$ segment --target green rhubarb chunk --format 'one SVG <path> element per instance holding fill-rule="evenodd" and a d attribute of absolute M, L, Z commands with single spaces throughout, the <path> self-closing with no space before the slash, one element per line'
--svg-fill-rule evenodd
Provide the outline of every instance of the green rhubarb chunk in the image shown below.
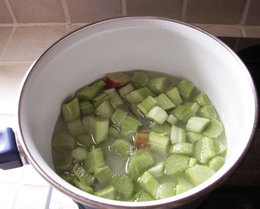
<path fill-rule="evenodd" d="M 149 96 L 152 96 L 150 91 L 145 87 L 141 88 L 140 88 L 131 92 L 125 96 L 126 100 L 131 103 L 139 103 L 141 102 Z"/>
<path fill-rule="evenodd" d="M 67 122 L 67 127 L 70 133 L 74 136 L 78 136 L 84 134 L 86 131 L 81 120 L 79 119 L 68 123 Z"/>
<path fill-rule="evenodd" d="M 77 142 L 81 145 L 82 145 L 87 148 L 90 148 L 94 143 L 92 138 L 90 134 L 81 134 L 83 135 L 79 135 L 77 138 Z"/>
<path fill-rule="evenodd" d="M 77 161 L 75 162 L 80 162 L 86 159 L 87 157 L 87 151 L 86 149 L 82 147 L 78 147 L 78 148 L 72 150 L 71 153 L 72 157 Z"/>
<path fill-rule="evenodd" d="M 222 154 L 225 152 L 226 152 L 227 147 L 216 139 L 213 139 L 216 153 L 217 155 Z"/>
<path fill-rule="evenodd" d="M 121 131 L 126 134 L 135 134 L 135 132 L 136 132 L 138 128 L 141 124 L 138 120 L 130 116 L 126 116 L 123 121 L 121 127 Z"/>
<path fill-rule="evenodd" d="M 185 171 L 188 167 L 189 163 L 189 157 L 184 155 L 175 154 L 171 154 L 166 160 L 164 164 L 164 173 L 167 175 L 174 175 L 181 172 Z"/>
<path fill-rule="evenodd" d="M 117 108 L 112 115 L 111 118 L 112 121 L 116 127 L 121 127 L 121 125 L 123 121 L 127 115 L 127 112 L 119 108 Z"/>
<path fill-rule="evenodd" d="M 95 177 L 99 182 L 100 183 L 104 186 L 107 186 L 111 184 L 112 178 L 112 174 L 113 176 L 112 170 L 107 166 L 103 166 L 105 167 L 100 167 L 94 170 L 94 175 Z"/>
<path fill-rule="evenodd" d="M 200 116 L 205 118 L 212 119 L 217 117 L 217 113 L 213 105 L 206 105 L 208 106 L 204 106 L 200 107 L 197 113 Z"/>
<path fill-rule="evenodd" d="M 202 139 L 203 137 L 204 139 L 204 135 L 200 133 L 190 132 L 188 130 L 187 134 L 187 138 L 190 143 L 194 143 Z"/>
<path fill-rule="evenodd" d="M 114 89 L 110 91 L 106 90 L 106 92 L 108 95 L 110 101 L 113 107 L 116 108 L 123 105 L 124 103 L 122 99 L 115 89 L 116 88 L 111 88 Z"/>
<path fill-rule="evenodd" d="M 150 201 L 154 200 L 148 193 L 143 190 L 139 190 L 141 191 L 138 191 L 135 195 L 133 199 L 134 202 L 139 202 Z"/>
<path fill-rule="evenodd" d="M 186 125 L 186 130 L 189 131 L 193 132 L 200 133 L 207 127 L 210 122 L 210 120 L 206 118 L 198 117 L 191 117 L 188 121 Z"/>
<path fill-rule="evenodd" d="M 154 107 L 158 105 L 158 104 L 157 100 L 152 97 L 153 96 L 149 96 L 145 99 L 139 104 L 137 106 L 140 110 L 142 113 L 146 114 Z"/>
<path fill-rule="evenodd" d="M 194 84 L 193 83 L 189 81 L 184 79 L 185 80 L 181 80 L 179 83 L 178 88 L 180 93 L 184 98 L 185 99 L 187 100 L 191 95 L 193 92 L 195 88 Z"/>
<path fill-rule="evenodd" d="M 90 165 L 90 167 L 93 166 L 93 169 L 96 174 L 96 170 L 98 170 L 98 169 L 106 166 L 105 159 L 104 161 L 104 156 L 103 152 L 101 148 L 96 148 L 92 150 L 91 150 L 88 155 L 85 161 L 85 165 L 89 157 L 90 157 L 91 162 L 89 163 L 94 165 Z M 86 169 L 86 164 L 85 167 Z"/>
<path fill-rule="evenodd" d="M 115 188 L 111 185 L 109 186 L 108 186 L 95 192 L 94 191 L 94 195 L 96 195 L 96 196 L 108 199 L 114 200 L 115 198 L 116 192 Z"/>
<path fill-rule="evenodd" d="M 156 178 L 161 177 L 164 175 L 164 162 L 160 162 L 154 165 L 154 166 L 147 170 L 152 176 Z"/>
<path fill-rule="evenodd" d="M 179 91 L 177 87 L 173 87 L 173 88 L 166 92 L 167 96 L 172 100 L 175 105 L 178 105 L 183 103 L 183 101 L 179 93 Z"/>
<path fill-rule="evenodd" d="M 213 158 L 208 162 L 209 169 L 210 168 L 216 172 L 217 171 L 224 165 L 225 161 L 225 160 L 224 158 L 220 156 L 217 156 Z"/>
<path fill-rule="evenodd" d="M 132 84 L 130 83 L 128 83 L 128 84 L 120 88 L 119 87 L 119 91 L 118 89 L 120 95 L 123 97 L 124 97 L 131 92 L 135 90 Z"/>
<path fill-rule="evenodd" d="M 201 184 L 201 183 L 205 181 L 212 176 L 215 172 L 210 168 L 206 166 L 202 165 L 195 165 L 194 167 L 190 168 L 187 169 L 187 174 L 188 176 L 195 185 Z"/>
<path fill-rule="evenodd" d="M 159 106 L 165 110 L 168 110 L 174 108 L 176 106 L 169 98 L 165 93 L 161 93 L 161 94 L 154 98 L 157 100 Z"/>
<path fill-rule="evenodd" d="M 110 99 L 109 98 L 107 94 L 103 92 L 101 93 L 100 93 L 96 96 L 93 98 L 92 102 L 94 107 L 96 107 L 106 100 Z"/>
<path fill-rule="evenodd" d="M 69 173 L 61 173 L 63 174 L 59 174 L 59 176 L 69 183 L 72 184 L 73 184 L 73 180 L 75 177 L 75 176 Z"/>
<path fill-rule="evenodd" d="M 55 150 L 72 149 L 76 146 L 76 142 L 74 138 L 71 136 L 67 134 L 63 133 L 57 133 L 55 134 L 54 135 L 54 136 L 52 140 L 52 148 Z"/>
<path fill-rule="evenodd" d="M 197 163 L 197 159 L 193 157 L 191 157 L 189 161 L 189 167 L 192 167 L 196 165 Z"/>
<path fill-rule="evenodd" d="M 174 125 L 178 122 L 178 118 L 172 114 L 169 114 L 166 120 L 169 124 Z"/>
<path fill-rule="evenodd" d="M 167 112 L 160 107 L 158 106 L 153 107 L 149 112 L 148 111 L 147 118 L 148 118 L 152 120 L 157 123 L 162 124 L 165 122 L 168 116 Z"/>
<path fill-rule="evenodd" d="M 96 118 L 92 118 L 91 124 L 92 123 L 93 137 L 95 141 L 96 144 L 98 144 L 108 139 L 109 122 L 109 120 L 101 117 L 94 117 Z"/>
<path fill-rule="evenodd" d="M 155 123 L 152 123 L 149 127 L 151 130 L 160 134 L 169 136 L 171 131 L 171 125 L 165 122 L 163 124 L 159 124 L 154 122 Z"/>
<path fill-rule="evenodd" d="M 204 135 L 209 137 L 216 138 L 222 133 L 224 129 L 222 124 L 219 120 L 215 119 L 212 119 L 210 122 L 210 124 L 208 126 L 203 132 Z"/>
<path fill-rule="evenodd" d="M 107 100 L 103 101 L 100 105 L 98 105 L 95 111 L 96 115 L 101 116 L 104 118 L 110 119 L 114 111 L 114 109 L 112 105 L 109 100 Z"/>
<path fill-rule="evenodd" d="M 142 173 L 150 168 L 154 165 L 154 160 L 151 154 L 148 152 L 144 150 L 140 150 L 135 153 L 136 154 L 131 155 L 129 159 L 127 171 L 130 177 L 133 181 L 135 181 L 140 177 Z"/>
<path fill-rule="evenodd" d="M 80 179 L 81 180 L 75 179 L 73 181 L 74 186 L 75 186 L 83 191 L 84 191 L 86 192 L 91 194 L 95 191 L 89 186 L 88 186 L 86 182 Z"/>
<path fill-rule="evenodd" d="M 178 127 L 174 125 L 172 125 L 171 130 L 170 137 L 172 145 L 173 144 L 178 143 L 182 143 L 186 142 L 186 133 L 185 129 Z"/>
<path fill-rule="evenodd" d="M 187 122 L 191 117 L 195 116 L 199 108 L 199 105 L 196 103 L 184 102 L 186 103 L 176 106 L 171 112 L 170 110 L 170 114 L 174 114 L 177 118 L 185 123 L 187 123 Z"/>
<path fill-rule="evenodd" d="M 168 146 L 169 140 L 169 136 L 162 135 L 153 131 L 151 131 L 149 135 L 149 146 L 151 151 L 153 151 L 161 153 L 166 153 Z"/>
<path fill-rule="evenodd" d="M 89 152 L 88 152 L 87 158 L 84 161 L 84 162 L 83 166 L 86 171 L 86 172 L 90 173 L 94 173 L 95 163 L 95 157 L 96 157 L 93 151 Z M 105 164 L 103 160 L 103 163 L 99 163 L 101 164 Z M 102 154 L 102 160 L 103 158 L 103 152 Z"/>
<path fill-rule="evenodd" d="M 197 103 L 201 106 L 204 106 L 212 104 L 211 103 L 211 102 L 207 95 L 203 92 L 199 93 L 198 95 L 196 95 L 195 99 Z"/>
<path fill-rule="evenodd" d="M 170 85 L 170 82 L 168 78 L 166 77 L 155 77 L 157 78 L 150 79 L 147 85 L 148 87 L 153 93 L 158 94 L 165 92 L 166 88 Z"/>
<path fill-rule="evenodd" d="M 175 189 L 176 183 L 174 182 L 164 182 L 166 183 L 162 183 L 160 186 L 159 197 L 159 199 L 162 199 L 174 196 L 176 193 Z"/>
<path fill-rule="evenodd" d="M 60 171 L 66 171 L 70 169 L 70 168 L 73 164 L 73 159 L 70 153 L 63 153 L 60 158 L 59 158 L 57 162 L 54 163 L 55 170 L 56 169 Z"/>
<path fill-rule="evenodd" d="M 131 114 L 132 112 L 134 116 L 140 121 L 147 121 L 144 115 L 137 106 L 136 104 L 131 104 L 130 107 Z"/>
<path fill-rule="evenodd" d="M 114 141 L 112 145 L 111 144 L 111 149 L 115 151 L 117 153 L 123 158 L 124 158 L 124 159 L 128 157 L 131 151 L 131 144 L 129 142 L 122 139 L 117 139 L 119 140 Z"/>
<path fill-rule="evenodd" d="M 125 197 L 124 199 L 127 200 L 131 197 L 134 191 L 134 184 L 129 176 L 125 174 L 114 174 L 112 178 L 112 184 L 114 187 L 116 191 L 117 191 Z"/>
<path fill-rule="evenodd" d="M 117 139 L 121 138 L 121 136 L 120 132 L 117 128 L 110 126 L 109 129 L 109 136 L 115 139 Z"/>
<path fill-rule="evenodd" d="M 75 120 L 80 119 L 80 109 L 78 97 L 75 97 L 74 99 L 67 103 L 61 105 L 62 114 L 63 118 L 66 123 L 71 122 Z"/>
<path fill-rule="evenodd" d="M 138 88 L 146 86 L 149 80 L 149 76 L 144 72 L 140 71 L 135 71 L 133 75 L 130 79 L 131 81 L 134 85 L 134 86 Z"/>
<path fill-rule="evenodd" d="M 84 87 L 80 89 L 76 92 L 76 96 L 81 100 L 91 100 L 105 87 L 106 83 L 102 80 L 99 80 L 95 82 L 91 85 L 84 86 Z"/>
<path fill-rule="evenodd" d="M 177 144 L 173 144 L 169 149 L 169 153 L 171 154 L 172 153 L 179 154 L 192 155 L 193 153 L 193 144 L 189 143 L 175 143 Z"/>
<path fill-rule="evenodd" d="M 74 165 L 70 170 L 71 173 L 78 177 L 82 177 L 86 174 L 86 170 L 78 163 L 74 164 Z"/>
<path fill-rule="evenodd" d="M 95 117 L 94 115 L 89 115 L 82 118 L 82 123 L 84 127 L 87 132 L 87 133 L 92 134 L 93 130 L 93 121 Z"/>
<path fill-rule="evenodd" d="M 90 102 L 86 100 L 87 101 L 83 101 L 79 102 L 80 110 L 81 113 L 84 117 L 84 115 L 88 115 L 94 113 L 94 109 L 95 110 L 91 102 Z"/>
<path fill-rule="evenodd" d="M 199 162 L 203 164 L 207 163 L 209 159 L 210 159 L 216 155 L 216 151 L 215 147 L 214 140 L 208 137 L 204 137 L 204 138 L 198 141 L 194 144 L 194 155 Z"/>
<path fill-rule="evenodd" d="M 194 185 L 185 179 L 180 177 L 177 179 L 178 184 L 176 186 L 176 195 L 180 194 L 189 190 L 193 188 L 194 186 Z"/>
<path fill-rule="evenodd" d="M 143 173 L 138 180 L 138 185 L 142 188 L 155 199 L 159 199 L 159 192 L 160 186 L 158 182 L 150 173 L 146 171 L 146 172 Z"/>

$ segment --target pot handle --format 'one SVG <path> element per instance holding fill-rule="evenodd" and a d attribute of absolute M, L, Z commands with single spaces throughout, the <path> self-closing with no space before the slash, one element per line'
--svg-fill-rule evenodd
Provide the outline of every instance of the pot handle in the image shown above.
<path fill-rule="evenodd" d="M 12 128 L 3 128 L 5 129 L 0 129 L 0 168 L 5 170 L 14 168 L 19 167 L 21 167 L 23 164 L 20 157 L 17 146 L 15 138 L 14 130 L 13 132 Z"/>

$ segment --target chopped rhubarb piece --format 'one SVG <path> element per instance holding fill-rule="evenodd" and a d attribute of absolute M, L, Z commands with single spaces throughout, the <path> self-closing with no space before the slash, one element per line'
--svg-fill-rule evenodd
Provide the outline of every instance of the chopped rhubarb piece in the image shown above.
<path fill-rule="evenodd" d="M 110 73 L 106 75 L 105 81 L 107 85 L 107 86 L 112 87 L 120 87 L 128 83 L 129 81 L 129 77 L 125 74 L 121 72 L 113 72 L 115 73 Z"/>
<path fill-rule="evenodd" d="M 145 130 L 141 130 L 143 131 L 139 131 L 136 133 L 135 142 L 135 147 L 138 149 L 143 149 L 147 147 L 148 146 L 149 138 L 149 131 Z"/>

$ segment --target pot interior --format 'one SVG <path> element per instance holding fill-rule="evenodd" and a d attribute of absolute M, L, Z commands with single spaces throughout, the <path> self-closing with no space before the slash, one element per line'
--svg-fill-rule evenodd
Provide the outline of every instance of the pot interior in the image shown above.
<path fill-rule="evenodd" d="M 49 181 L 59 189 L 66 189 L 65 193 L 86 204 L 97 205 L 96 201 L 101 201 L 106 204 L 115 206 L 120 205 L 127 207 L 147 206 L 171 202 L 178 205 L 177 200 L 182 200 L 198 192 L 215 183 L 234 166 L 247 146 L 255 124 L 256 110 L 255 94 L 253 84 L 248 72 L 242 63 L 232 51 L 217 39 L 200 30 L 178 22 L 153 18 L 122 18 L 107 21 L 88 26 L 64 38 L 48 50 L 33 66 L 25 81 L 21 94 L 19 104 L 19 124 L 24 148 L 33 166 Z M 108 72 L 133 70 L 140 69 L 158 71 L 191 80 L 196 86 L 207 94 L 216 108 L 224 124 L 227 140 L 227 152 L 225 165 L 210 179 L 190 191 L 174 197 L 162 200 L 142 203 L 126 203 L 99 198 L 81 191 L 68 184 L 55 174 L 52 163 L 51 148 L 51 138 L 55 123 L 60 113 L 60 106 L 63 101 L 71 96 L 79 88 L 103 76 Z"/>

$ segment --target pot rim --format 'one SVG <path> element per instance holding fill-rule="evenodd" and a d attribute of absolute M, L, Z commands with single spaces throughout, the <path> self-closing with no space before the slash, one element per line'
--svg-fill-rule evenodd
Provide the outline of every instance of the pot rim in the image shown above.
<path fill-rule="evenodd" d="M 258 101 L 257 92 L 253 82 L 252 78 L 249 73 L 247 68 L 237 55 L 224 43 L 216 37 L 209 33 L 196 26 L 177 20 L 167 18 L 151 16 L 136 16 L 132 17 L 122 17 L 112 18 L 105 20 L 100 21 L 81 27 L 76 30 L 72 32 L 67 34 L 55 42 L 49 47 L 45 51 L 41 56 L 39 56 L 31 66 L 25 76 L 21 85 L 18 104 L 17 120 L 18 124 L 18 138 L 27 157 L 30 163 L 45 180 L 57 189 L 69 196 L 76 201 L 94 207 L 102 207 L 103 203 L 108 206 L 122 208 L 135 208 L 152 207 L 165 206 L 169 204 L 173 204 L 170 206 L 180 206 L 191 202 L 200 198 L 198 197 L 204 196 L 213 190 L 225 181 L 238 167 L 248 152 L 249 148 L 252 143 L 254 134 L 257 128 L 258 114 Z M 152 20 L 158 20 L 170 22 L 175 23 L 186 26 L 201 32 L 205 34 L 216 41 L 226 49 L 237 61 L 241 65 L 241 69 L 244 69 L 251 87 L 252 91 L 254 95 L 255 107 L 255 114 L 254 121 L 251 133 L 245 148 L 236 161 L 225 173 L 211 184 L 199 191 L 188 196 L 187 195 L 176 200 L 172 201 L 172 197 L 167 198 L 159 200 L 150 201 L 146 202 L 130 202 L 111 200 L 106 199 L 94 196 L 98 200 L 88 199 L 69 190 L 65 187 L 57 182 L 47 173 L 46 173 L 36 161 L 30 152 L 27 146 L 21 126 L 21 108 L 22 98 L 24 93 L 24 89 L 30 76 L 32 71 L 39 61 L 53 48 L 59 43 L 64 41 L 68 37 L 84 29 L 109 22 L 114 21 L 118 21 L 127 20 L 130 19 L 138 19 L 143 20 L 147 19 Z"/>

